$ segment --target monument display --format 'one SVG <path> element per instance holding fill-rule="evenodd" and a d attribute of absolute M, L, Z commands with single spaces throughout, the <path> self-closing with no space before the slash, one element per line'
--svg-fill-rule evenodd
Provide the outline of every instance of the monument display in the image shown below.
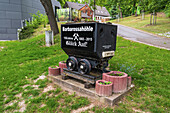
<path fill-rule="evenodd" d="M 127 73 L 116 70 L 108 70 L 108 61 L 113 57 L 116 50 L 117 27 L 118 26 L 109 23 L 86 22 L 88 23 L 67 23 L 61 25 L 61 47 L 68 56 L 67 61 L 60 61 L 59 66 L 61 74 L 60 75 L 52 76 L 49 73 L 49 80 L 52 80 L 56 84 L 67 90 L 81 93 L 82 94 L 95 99 L 105 104 L 112 106 L 116 103 L 131 90 L 135 86 L 131 83 L 132 79 L 131 76 Z"/>
<path fill-rule="evenodd" d="M 89 84 L 95 84 L 96 80 L 98 80 L 102 79 L 102 73 L 110 72 L 105 68 L 108 66 L 108 62 L 114 55 L 116 48 L 117 27 L 116 25 L 108 24 L 93 22 L 89 22 L 87 23 L 73 23 L 65 24 L 61 25 L 61 47 L 69 57 L 66 62 L 67 68 L 64 68 L 63 79 L 65 79 L 69 76 L 73 77 L 74 78 L 79 79 L 86 82 L 84 87 L 89 87 Z"/>

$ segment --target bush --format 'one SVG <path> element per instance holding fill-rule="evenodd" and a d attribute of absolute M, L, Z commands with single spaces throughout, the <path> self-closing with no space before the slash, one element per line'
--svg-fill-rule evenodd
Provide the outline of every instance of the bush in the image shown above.
<path fill-rule="evenodd" d="M 36 29 L 37 29 L 39 25 L 37 19 L 34 19 L 33 23 L 32 24 L 33 28 Z"/>
<path fill-rule="evenodd" d="M 45 29 L 46 25 L 47 23 L 48 25 L 49 21 L 47 16 L 42 14 L 38 11 L 36 14 L 31 14 L 31 15 L 33 18 L 32 22 L 28 23 L 30 22 L 27 22 L 27 26 L 26 26 L 21 30 L 19 34 L 19 38 L 20 40 L 28 38 L 34 33 L 34 29 L 36 29 L 40 26 L 38 25 L 42 25 L 43 24 Z"/>
<path fill-rule="evenodd" d="M 30 15 L 34 18 L 35 21 L 36 19 L 36 24 L 41 25 L 42 24 L 47 25 L 45 24 L 49 23 L 48 17 L 47 16 L 42 14 L 38 11 L 36 14 L 34 14 Z"/>
<path fill-rule="evenodd" d="M 92 21 L 92 19 L 88 19 L 88 21 Z"/>
<path fill-rule="evenodd" d="M 169 3 L 166 7 L 164 12 L 169 19 L 170 17 L 170 5 Z"/>
<path fill-rule="evenodd" d="M 34 29 L 32 25 L 30 26 L 25 26 L 21 31 L 19 34 L 19 38 L 20 40 L 28 38 L 34 33 Z"/>

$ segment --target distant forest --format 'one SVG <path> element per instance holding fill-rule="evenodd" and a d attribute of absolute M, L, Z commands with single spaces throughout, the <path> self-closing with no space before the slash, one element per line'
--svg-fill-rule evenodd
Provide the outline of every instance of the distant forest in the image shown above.
<path fill-rule="evenodd" d="M 170 18 L 170 0 L 95 0 L 95 4 L 99 6 L 103 6 L 106 7 L 110 14 L 113 19 L 117 17 L 115 16 L 119 14 L 119 15 L 121 18 L 132 15 L 138 15 L 142 12 L 149 13 L 164 12 L 168 18 L 169 16 Z M 66 1 L 76 2 L 80 3 L 90 3 L 90 6 L 94 7 L 94 0 L 58 0 L 60 3 L 62 7 L 63 7 Z"/>

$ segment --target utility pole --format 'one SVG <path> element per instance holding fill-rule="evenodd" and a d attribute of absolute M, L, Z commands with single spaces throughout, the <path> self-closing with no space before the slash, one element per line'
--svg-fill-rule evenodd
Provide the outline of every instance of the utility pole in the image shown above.
<path fill-rule="evenodd" d="M 95 0 L 94 1 L 94 13 L 93 14 L 95 19 Z"/>

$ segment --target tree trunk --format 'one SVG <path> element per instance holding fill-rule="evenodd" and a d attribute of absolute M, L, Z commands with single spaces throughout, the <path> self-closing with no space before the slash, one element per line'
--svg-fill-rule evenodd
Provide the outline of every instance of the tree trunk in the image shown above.
<path fill-rule="evenodd" d="M 152 25 L 154 25 L 155 17 L 155 11 L 153 11 L 153 18 Z"/>
<path fill-rule="evenodd" d="M 119 4 L 120 17 L 123 18 L 122 13 L 120 6 Z"/>
<path fill-rule="evenodd" d="M 155 13 L 155 24 L 156 26 L 157 17 L 157 13 Z"/>
<path fill-rule="evenodd" d="M 118 16 L 118 23 L 119 21 L 119 12 L 117 18 Z"/>
<path fill-rule="evenodd" d="M 150 26 L 152 23 L 152 14 L 151 12 L 150 21 Z"/>
<path fill-rule="evenodd" d="M 142 20 L 146 19 L 145 18 L 145 11 L 143 9 L 142 16 Z"/>
<path fill-rule="evenodd" d="M 40 0 L 40 1 L 42 4 L 45 10 L 46 14 L 48 17 L 51 29 L 52 30 L 54 35 L 58 34 L 59 32 L 59 31 L 56 20 L 53 9 L 52 5 L 51 0 Z"/>
<path fill-rule="evenodd" d="M 133 5 L 133 11 L 132 15 L 136 15 L 135 14 L 134 12 L 135 12 L 136 0 L 134 0 Z"/>
<path fill-rule="evenodd" d="M 135 15 L 135 16 L 139 16 L 137 14 L 137 9 Z"/>
<path fill-rule="evenodd" d="M 88 3 L 90 6 L 91 1 L 92 0 L 89 0 Z"/>
<path fill-rule="evenodd" d="M 138 10 L 137 11 L 138 8 L 137 6 L 135 16 L 138 16 L 137 12 Z"/>
<path fill-rule="evenodd" d="M 144 20 L 145 18 L 144 10 L 142 10 L 141 16 L 141 20 Z"/>

